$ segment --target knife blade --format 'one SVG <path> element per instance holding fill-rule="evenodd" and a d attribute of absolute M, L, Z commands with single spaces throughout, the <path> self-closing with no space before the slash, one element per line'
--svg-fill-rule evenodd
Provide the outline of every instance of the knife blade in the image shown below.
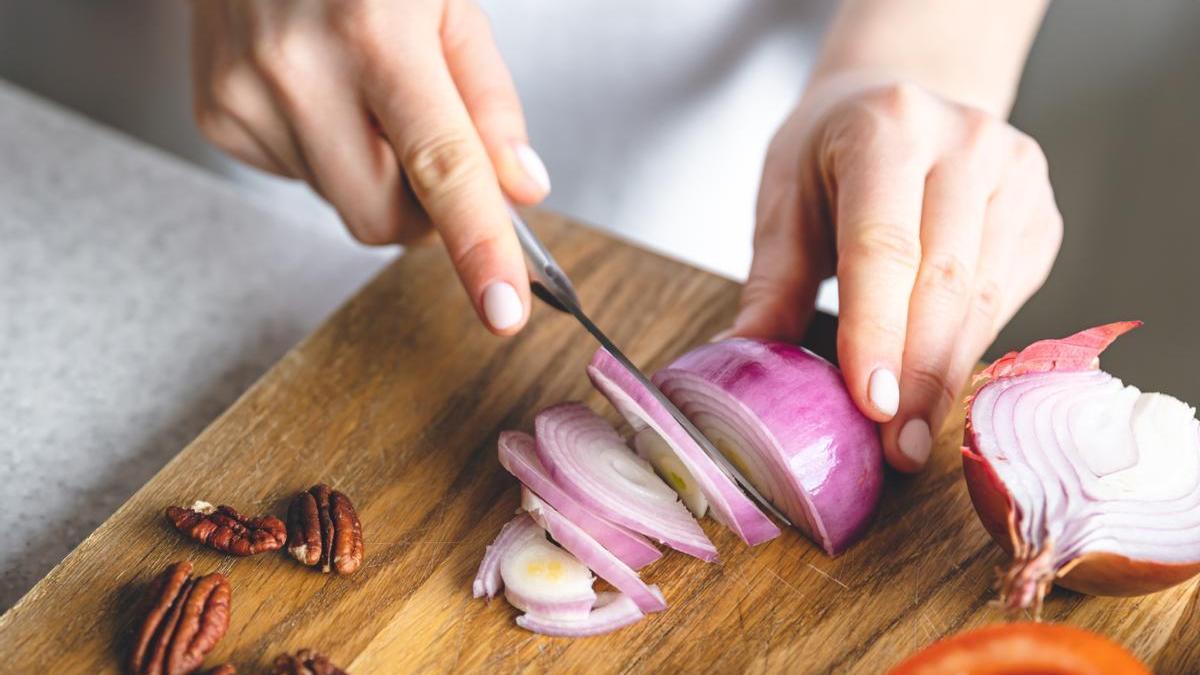
<path fill-rule="evenodd" d="M 556 309 L 570 314 L 664 407 L 722 472 L 763 509 L 788 526 L 792 526 L 791 521 L 759 492 L 713 444 L 623 353 L 589 317 L 583 310 L 573 285 L 546 247 L 514 208 L 509 205 L 509 212 L 516 233 L 526 256 L 530 274 L 532 291 L 537 297 Z"/>

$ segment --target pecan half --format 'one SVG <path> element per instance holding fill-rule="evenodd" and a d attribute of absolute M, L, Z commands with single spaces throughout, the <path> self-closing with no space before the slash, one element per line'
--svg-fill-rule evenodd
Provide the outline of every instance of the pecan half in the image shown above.
<path fill-rule="evenodd" d="M 223 505 L 218 507 L 203 501 L 197 501 L 190 508 L 168 507 L 165 515 L 179 531 L 190 538 L 217 550 L 237 556 L 247 556 L 278 549 L 284 545 L 287 536 L 285 524 L 273 515 L 254 518 L 244 516 L 231 507 Z"/>
<path fill-rule="evenodd" d="M 328 658 L 309 649 L 302 649 L 294 655 L 284 654 L 277 657 L 274 662 L 273 675 L 348 675 L 348 673 L 331 663 Z"/>
<path fill-rule="evenodd" d="M 288 553 L 302 564 L 310 566 L 319 565 L 322 571 L 327 573 L 334 569 L 341 575 L 351 574 L 359 568 L 363 560 L 364 552 L 361 524 L 354 508 L 347 496 L 321 483 L 296 496 L 289 507 L 288 520 Z"/>
<path fill-rule="evenodd" d="M 223 574 L 215 573 L 197 578 L 192 577 L 192 562 L 182 561 L 170 565 L 151 586 L 148 592 L 151 605 L 138 631 L 129 663 L 129 671 L 137 675 L 180 675 L 193 672 L 201 665 L 205 656 L 225 634 L 229 624 L 231 588 Z"/>

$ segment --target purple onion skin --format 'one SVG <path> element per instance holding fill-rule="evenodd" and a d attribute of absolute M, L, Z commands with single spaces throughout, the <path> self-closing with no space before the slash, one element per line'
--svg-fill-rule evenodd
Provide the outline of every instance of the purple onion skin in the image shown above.
<path fill-rule="evenodd" d="M 864 535 L 881 497 L 884 471 L 878 425 L 861 414 L 851 398 L 839 370 L 829 362 L 800 347 L 778 342 L 736 338 L 698 347 L 676 360 L 653 377 L 657 385 L 671 369 L 685 371 L 723 390 L 755 414 L 783 450 L 786 465 L 801 468 L 794 475 L 824 527 L 827 539 L 823 544 L 830 556 L 839 554 Z"/>

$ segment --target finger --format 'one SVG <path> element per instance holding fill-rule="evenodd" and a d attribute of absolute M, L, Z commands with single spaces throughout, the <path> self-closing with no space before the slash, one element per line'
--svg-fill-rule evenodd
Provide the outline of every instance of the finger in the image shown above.
<path fill-rule="evenodd" d="M 202 134 L 213 144 L 236 159 L 265 172 L 281 176 L 290 177 L 290 171 L 276 160 L 270 152 L 239 122 L 234 118 L 208 107 L 201 107 L 198 103 L 195 113 L 196 123 Z"/>
<path fill-rule="evenodd" d="M 361 96 L 348 85 L 332 56 L 313 48 L 292 53 L 281 75 L 266 77 L 277 108 L 283 111 L 295 133 L 303 161 L 310 170 L 314 189 L 335 207 L 347 228 L 359 241 L 368 244 L 410 243 L 428 231 L 430 223 L 407 188 L 394 151 L 373 126 L 370 115 L 363 106 Z"/>
<path fill-rule="evenodd" d="M 919 234 L 926 166 L 916 162 L 880 157 L 851 164 L 837 174 L 836 211 L 839 295 L 838 357 L 848 389 L 862 413 L 874 420 L 882 423 L 892 418 L 898 409 L 900 376 L 908 316 L 908 305 L 921 253 Z"/>
<path fill-rule="evenodd" d="M 448 4 L 442 37 L 447 66 L 487 151 L 504 191 L 515 201 L 524 204 L 535 204 L 544 199 L 550 191 L 550 179 L 545 165 L 529 143 L 523 111 L 511 76 L 495 43 L 487 17 L 475 3 L 465 0 L 453 0 Z"/>
<path fill-rule="evenodd" d="M 812 241 L 814 233 L 825 228 L 805 228 L 800 221 L 799 191 L 795 183 L 779 186 L 763 181 L 763 209 L 755 231 L 753 260 L 747 281 L 742 289 L 739 312 L 732 329 L 721 336 L 734 335 L 799 342 L 812 316 L 817 290 L 822 277 L 814 256 L 825 248 L 824 242 Z"/>
<path fill-rule="evenodd" d="M 528 278 L 522 253 L 508 216 L 505 201 L 492 166 L 441 55 L 441 45 L 414 40 L 391 43 L 380 48 L 368 74 L 367 101 L 387 134 L 415 195 L 440 234 L 458 274 L 481 319 L 497 334 L 515 334 L 527 320 L 529 304 Z"/>
<path fill-rule="evenodd" d="M 213 77 L 211 97 L 222 115 L 232 120 L 251 137 L 258 150 L 269 158 L 271 164 L 283 169 L 275 173 L 314 183 L 312 172 L 303 156 L 290 121 L 278 105 L 264 69 L 240 63 L 229 67 Z"/>
<path fill-rule="evenodd" d="M 200 132 L 212 143 L 237 159 L 263 171 L 285 176 L 289 173 L 237 118 L 227 113 L 224 108 L 216 99 L 215 91 L 224 87 L 215 87 L 217 63 L 229 62 L 229 54 L 217 53 L 218 47 L 226 43 L 214 38 L 213 17 L 200 11 L 200 6 L 193 6 L 193 31 L 191 68 L 193 114 Z"/>
<path fill-rule="evenodd" d="M 908 472 L 920 470 L 928 461 L 934 435 L 940 427 L 940 415 L 957 396 L 961 385 L 952 372 L 956 347 L 963 338 L 959 330 L 967 316 L 974 286 L 988 201 L 996 179 L 979 175 L 963 162 L 949 160 L 935 166 L 926 180 L 921 230 L 922 258 L 911 297 L 900 385 L 900 405 L 896 416 L 882 430 L 886 458 L 895 469 Z"/>
<path fill-rule="evenodd" d="M 1009 174 L 1015 177 L 1006 182 L 989 201 L 985 221 L 980 260 L 976 276 L 972 301 L 961 331 L 962 339 L 956 352 L 950 374 L 951 380 L 964 384 L 1005 325 L 1044 282 L 1058 250 L 1061 239 L 1061 218 L 1055 205 L 1052 190 L 1044 169 L 1039 173 L 1019 165 Z M 958 398 L 950 405 L 934 412 L 942 420 L 962 401 Z"/>

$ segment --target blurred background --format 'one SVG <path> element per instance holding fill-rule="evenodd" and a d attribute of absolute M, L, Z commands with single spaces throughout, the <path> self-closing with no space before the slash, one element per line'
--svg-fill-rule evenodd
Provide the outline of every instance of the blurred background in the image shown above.
<path fill-rule="evenodd" d="M 1194 402 L 1200 400 L 1200 367 L 1189 350 L 1200 327 L 1187 294 L 1200 286 L 1200 229 L 1194 203 L 1200 191 L 1200 3 L 1195 0 L 1057 0 L 1051 7 L 1028 64 L 1012 120 L 1044 145 L 1067 231 L 1061 255 L 1045 288 L 1022 310 L 993 347 L 992 356 L 1040 338 L 1065 335 L 1090 325 L 1138 317 L 1148 324 L 1105 354 L 1106 368 L 1145 389 L 1165 391 Z M 294 292 L 297 315 L 256 336 L 254 357 L 233 353 L 234 365 L 207 362 L 226 375 L 186 410 L 165 416 L 148 405 L 140 420 L 168 430 L 137 442 L 142 461 L 99 488 L 79 481 L 77 502 L 64 509 L 92 515 L 65 517 L 71 528 L 65 536 L 32 538 L 15 554 L 0 555 L 1 567 L 21 563 L 30 569 L 17 580 L 0 580 L 0 610 L 12 603 L 33 580 L 94 527 L 350 292 L 397 251 L 367 251 L 348 240 L 331 210 L 302 187 L 243 168 L 209 147 L 194 128 L 190 108 L 186 3 L 167 0 L 0 0 L 0 78 L 214 173 L 248 199 L 320 240 L 324 255 L 344 262 L 322 279 L 320 294 Z M 65 444 L 63 438 L 31 431 L 30 422 L 0 415 L 0 468 L 11 481 L 22 451 Z M 734 277 L 745 271 L 749 241 L 728 260 L 712 260 L 701 247 L 674 253 Z M 552 141 L 541 149 L 554 176 L 573 170 L 570 151 Z M 569 190 L 553 194 L 547 205 L 599 222 L 603 214 L 573 207 Z M 23 358 L 21 340 L 0 344 L 0 371 Z M 777 63 L 799 52 L 789 36 L 783 34 L 766 63 Z M 674 237 L 685 246 L 702 246 L 703 237 Z M 12 241 L 0 217 L 0 251 Z M 783 91 L 769 105 L 784 105 L 793 92 Z M 751 189 L 758 176 L 750 171 L 740 179 Z M 639 232 L 616 223 L 619 233 L 636 238 Z M 531 119 L 531 128 L 549 128 L 549 120 Z M 811 15 L 820 20 L 827 10 L 813 8 Z M 22 289 L 20 277 L 6 298 Z M 0 372 L 0 402 L 4 394 L 4 372 Z M 29 388 L 18 379 L 11 387 Z"/>

